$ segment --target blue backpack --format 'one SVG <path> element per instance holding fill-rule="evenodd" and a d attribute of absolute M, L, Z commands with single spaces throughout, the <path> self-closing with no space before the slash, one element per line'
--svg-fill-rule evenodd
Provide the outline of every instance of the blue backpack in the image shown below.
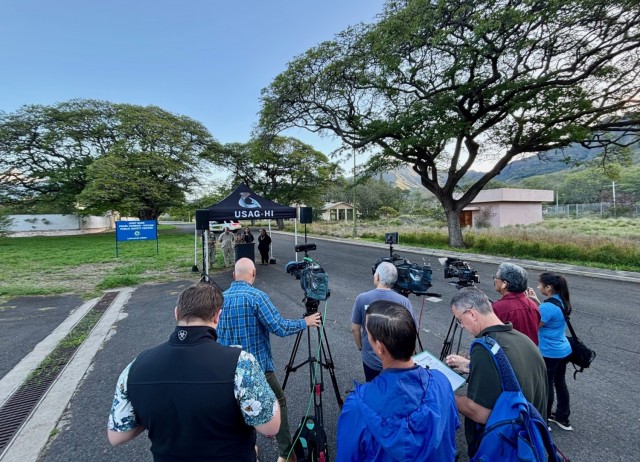
<path fill-rule="evenodd" d="M 493 461 L 510 462 L 561 462 L 566 459 L 557 450 L 551 439 L 547 424 L 533 405 L 527 401 L 522 392 L 514 372 L 504 351 L 493 338 L 486 336 L 473 341 L 471 348 L 476 344 L 482 345 L 491 353 L 501 377 L 502 390 L 489 416 L 477 451 L 470 462 Z"/>

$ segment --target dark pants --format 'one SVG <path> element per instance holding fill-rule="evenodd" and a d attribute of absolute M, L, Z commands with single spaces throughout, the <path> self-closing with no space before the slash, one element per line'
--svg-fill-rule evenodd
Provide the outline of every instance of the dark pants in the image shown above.
<path fill-rule="evenodd" d="M 554 399 L 554 389 L 557 396 L 557 402 L 555 416 L 557 421 L 567 422 L 570 414 L 570 401 L 569 394 L 565 379 L 567 360 L 566 358 L 544 358 L 544 359 L 547 368 L 548 384 L 548 392 L 547 415 L 551 416 Z"/>
<path fill-rule="evenodd" d="M 371 381 L 378 376 L 381 372 L 381 371 L 373 369 L 368 366 L 363 362 L 363 366 L 365 377 L 366 382 L 370 382 Z"/>
<path fill-rule="evenodd" d="M 269 262 L 269 249 L 260 249 L 259 247 L 259 251 L 261 256 L 261 263 L 265 263 L 268 264 Z"/>
<path fill-rule="evenodd" d="M 280 405 L 281 421 L 280 429 L 279 430 L 275 437 L 277 442 L 279 455 L 280 456 L 286 459 L 289 454 L 291 445 L 291 437 L 288 419 L 288 413 L 285 394 L 273 370 L 268 372 L 265 372 L 265 376 L 269 385 Z"/>

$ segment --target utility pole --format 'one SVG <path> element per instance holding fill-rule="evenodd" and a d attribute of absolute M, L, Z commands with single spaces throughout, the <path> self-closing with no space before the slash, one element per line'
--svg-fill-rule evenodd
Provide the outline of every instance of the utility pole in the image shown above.
<path fill-rule="evenodd" d="M 352 148 L 353 152 L 353 182 L 354 180 L 353 191 L 353 233 L 351 237 L 356 238 L 357 234 L 356 219 L 356 155 L 355 148 Z"/>
<path fill-rule="evenodd" d="M 615 185 L 615 181 L 612 181 L 612 196 L 613 204 L 614 218 L 616 215 L 616 204 Z"/>

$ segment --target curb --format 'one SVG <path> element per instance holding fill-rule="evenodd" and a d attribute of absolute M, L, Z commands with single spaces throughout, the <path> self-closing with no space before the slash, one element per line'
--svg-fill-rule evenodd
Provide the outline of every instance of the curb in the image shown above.
<path fill-rule="evenodd" d="M 114 323 L 118 320 L 122 309 L 135 288 L 125 288 L 120 290 L 116 298 L 105 312 L 57 379 L 42 399 L 5 451 L 0 460 L 13 461 L 21 460 L 34 462 L 49 440 L 52 431 L 56 426 L 73 395 L 69 390 L 75 391 L 91 365 L 96 354 L 107 336 L 112 332 Z M 48 337 L 42 343 L 46 342 L 53 343 L 54 348 L 73 326 L 64 331 L 61 337 L 53 335 L 64 325 L 66 320 Z M 83 305 L 84 314 L 100 300 L 95 299 Z M 77 324 L 82 317 L 80 315 L 73 325 Z"/>

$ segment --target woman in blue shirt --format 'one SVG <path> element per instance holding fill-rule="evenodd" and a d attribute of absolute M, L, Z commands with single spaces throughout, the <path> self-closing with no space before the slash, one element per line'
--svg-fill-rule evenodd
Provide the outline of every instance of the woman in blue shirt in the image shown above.
<path fill-rule="evenodd" d="M 568 431 L 573 430 L 569 422 L 570 409 L 569 394 L 565 378 L 567 359 L 571 352 L 571 347 L 565 334 L 566 328 L 565 313 L 568 317 L 571 312 L 570 296 L 566 279 L 558 274 L 545 272 L 540 275 L 537 287 L 541 294 L 548 298 L 539 305 L 541 320 L 538 334 L 539 338 L 539 348 L 547 367 L 548 383 L 548 401 L 547 410 L 548 420 L 555 423 L 561 428 Z M 554 397 L 554 387 L 557 398 L 557 404 L 555 413 L 552 412 Z M 534 300 L 539 303 L 535 293 L 530 288 L 528 295 Z"/>

